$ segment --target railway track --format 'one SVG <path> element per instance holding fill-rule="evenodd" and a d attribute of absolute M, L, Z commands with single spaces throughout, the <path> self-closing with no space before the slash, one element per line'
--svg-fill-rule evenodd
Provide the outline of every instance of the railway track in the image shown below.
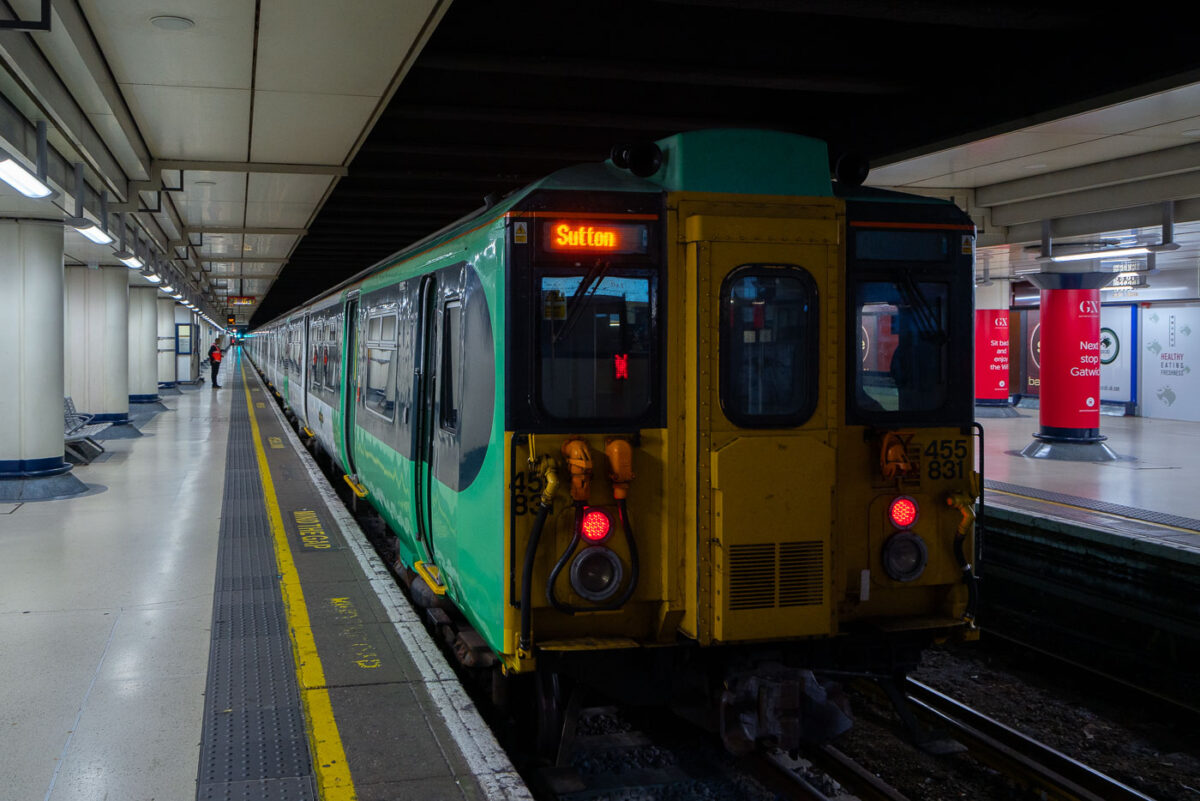
<path fill-rule="evenodd" d="M 904 688 L 909 701 L 921 715 L 965 744 L 971 755 L 1005 774 L 1049 801 L 1155 801 L 1152 798 L 1030 737 L 986 716 L 922 683 L 909 679 Z"/>

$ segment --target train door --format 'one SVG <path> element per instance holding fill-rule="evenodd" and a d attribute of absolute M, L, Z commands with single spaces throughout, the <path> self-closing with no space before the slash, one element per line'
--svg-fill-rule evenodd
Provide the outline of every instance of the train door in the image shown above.
<path fill-rule="evenodd" d="M 355 475 L 357 471 L 354 460 L 353 451 L 355 420 L 359 399 L 358 311 L 359 299 L 357 293 L 346 300 L 343 319 L 344 339 L 342 389 L 343 424 L 341 430 L 343 450 L 343 464 L 348 475 Z"/>
<path fill-rule="evenodd" d="M 696 493 L 701 605 L 700 634 L 703 640 L 728 641 L 829 634 L 833 625 L 833 607 L 829 590 L 834 481 L 836 470 L 833 436 L 834 357 L 829 322 L 836 303 L 838 252 L 837 220 L 831 206 L 770 206 L 768 218 L 757 203 L 747 207 L 747 216 L 732 216 L 726 204 L 716 214 L 694 213 L 686 219 L 688 274 L 697 276 L 688 293 L 689 314 L 694 314 L 698 336 L 692 352 L 698 361 L 694 379 L 697 429 L 692 433 L 697 463 Z"/>
<path fill-rule="evenodd" d="M 435 276 L 424 276 L 419 285 L 419 296 L 413 394 L 414 422 L 412 429 L 412 446 L 415 530 L 417 539 L 423 546 L 425 563 L 436 565 L 433 536 L 433 489 L 436 457 L 435 440 L 437 426 L 435 406 L 438 398 L 438 343 L 437 306 L 438 282 Z M 436 585 L 440 585 L 440 577 L 435 570 L 426 575 Z"/>

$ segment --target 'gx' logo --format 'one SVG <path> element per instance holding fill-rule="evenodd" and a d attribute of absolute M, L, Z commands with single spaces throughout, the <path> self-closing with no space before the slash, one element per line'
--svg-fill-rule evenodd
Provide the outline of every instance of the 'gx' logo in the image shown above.
<path fill-rule="evenodd" d="M 1098 300 L 1084 300 L 1079 302 L 1079 309 L 1082 314 L 1098 314 L 1100 309 Z"/>

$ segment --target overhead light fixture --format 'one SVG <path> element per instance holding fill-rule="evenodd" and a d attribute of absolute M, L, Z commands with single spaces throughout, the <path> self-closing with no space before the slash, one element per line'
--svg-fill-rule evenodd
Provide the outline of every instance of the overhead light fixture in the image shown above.
<path fill-rule="evenodd" d="M 112 236 L 90 221 L 85 219 L 79 220 L 72 218 L 67 221 L 71 225 L 83 236 L 96 244 L 103 245 L 111 244 L 114 240 Z"/>
<path fill-rule="evenodd" d="M 184 296 L 180 293 L 177 292 L 172 295 L 173 298 L 177 300 L 182 301 L 183 297 Z"/>
<path fill-rule="evenodd" d="M 159 290 L 167 294 L 171 294 L 175 292 L 174 287 L 169 284 L 165 283 L 159 286 Z"/>
<path fill-rule="evenodd" d="M 151 24 L 160 29 L 164 30 L 177 31 L 188 30 L 195 26 L 194 20 L 185 17 L 173 15 L 159 15 L 150 18 Z"/>
<path fill-rule="evenodd" d="M 1150 253 L 1150 249 L 1144 246 L 1109 249 L 1103 249 L 1059 255 L 1051 255 L 1050 261 L 1058 263 L 1130 256 L 1145 255 Z"/>
<path fill-rule="evenodd" d="M 161 277 L 149 269 L 142 270 L 142 276 L 147 280 L 154 284 L 158 284 L 162 281 Z"/>
<path fill-rule="evenodd" d="M 0 150 L 0 178 L 26 197 L 37 199 L 46 198 L 52 194 L 52 190 L 42 181 L 2 150 Z"/>
<path fill-rule="evenodd" d="M 140 269 L 144 266 L 144 262 L 135 254 L 129 251 L 122 250 L 115 252 L 116 258 L 131 269 Z"/>

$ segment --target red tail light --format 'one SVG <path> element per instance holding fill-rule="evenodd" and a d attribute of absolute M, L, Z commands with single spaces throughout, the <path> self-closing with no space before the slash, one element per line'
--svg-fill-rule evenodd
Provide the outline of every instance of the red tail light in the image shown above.
<path fill-rule="evenodd" d="M 594 543 L 602 541 L 608 537 L 612 526 L 611 520 L 606 512 L 600 509 L 591 508 L 585 511 L 581 525 L 581 533 L 584 539 Z"/>
<path fill-rule="evenodd" d="M 919 509 L 915 500 L 907 496 L 901 496 L 894 499 L 890 504 L 888 512 L 889 518 L 893 525 L 900 529 L 906 529 L 912 527 L 918 519 Z"/>

